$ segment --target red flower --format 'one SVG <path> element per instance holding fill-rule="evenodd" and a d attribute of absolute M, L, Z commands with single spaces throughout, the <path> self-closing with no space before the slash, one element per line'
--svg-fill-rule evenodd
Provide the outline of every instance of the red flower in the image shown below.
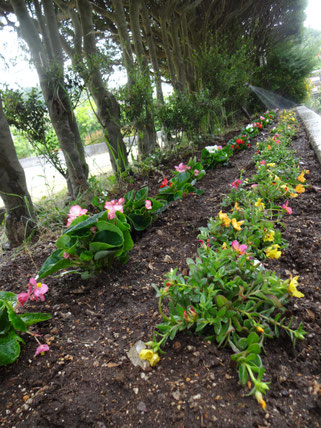
<path fill-rule="evenodd" d="M 237 143 L 236 148 L 239 149 L 239 144 L 238 145 Z"/>
<path fill-rule="evenodd" d="M 236 143 L 239 144 L 243 144 L 243 140 L 241 139 L 236 139 Z"/>
<path fill-rule="evenodd" d="M 167 187 L 168 185 L 168 181 L 165 177 L 164 179 L 161 183 L 160 188 Z"/>
<path fill-rule="evenodd" d="M 251 146 L 248 142 L 247 147 L 251 147 Z"/>
<path fill-rule="evenodd" d="M 262 129 L 262 124 L 260 122 L 258 125 L 259 130 L 260 129 Z"/>
<path fill-rule="evenodd" d="M 231 145 L 231 148 L 234 149 L 234 145 Z"/>

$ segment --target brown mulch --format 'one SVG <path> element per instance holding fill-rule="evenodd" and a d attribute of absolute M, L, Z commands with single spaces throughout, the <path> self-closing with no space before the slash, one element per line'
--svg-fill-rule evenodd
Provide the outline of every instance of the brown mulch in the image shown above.
<path fill-rule="evenodd" d="M 167 346 L 165 355 L 156 367 L 145 372 L 131 364 L 125 352 L 138 340 L 149 341 L 155 326 L 160 320 L 153 285 L 161 286 L 164 273 L 175 267 L 182 271 L 186 268 L 185 259 L 194 255 L 198 244 L 196 239 L 199 228 L 206 225 L 208 218 L 217 214 L 223 197 L 230 189 L 230 185 L 238 176 L 241 169 L 253 174 L 251 159 L 255 148 L 237 154 L 229 167 L 221 167 L 209 172 L 199 184 L 204 191 L 203 196 L 189 196 L 172 204 L 136 241 L 127 264 L 85 282 L 75 275 L 47 279 L 49 289 L 45 305 L 30 305 L 27 310 L 43 310 L 53 314 L 52 320 L 38 325 L 39 331 L 50 344 L 51 350 L 43 356 L 33 357 L 36 343 L 28 337 L 17 362 L 7 367 L 0 367 L 0 427 L 95 427 L 186 427 L 319 427 L 321 419 L 321 358 L 320 354 L 321 332 L 320 250 L 321 238 L 321 170 L 308 141 L 303 128 L 293 143 L 304 169 L 310 169 L 309 181 L 312 186 L 298 198 L 291 201 L 293 214 L 284 218 L 286 228 L 283 234 L 290 244 L 280 260 L 265 262 L 266 266 L 287 278 L 289 271 L 300 276 L 299 282 L 304 284 L 305 299 L 292 299 L 288 308 L 297 320 L 302 320 L 309 335 L 294 348 L 286 336 L 266 342 L 266 355 L 261 356 L 267 372 L 264 378 L 272 383 L 266 397 L 267 411 L 262 410 L 252 397 L 246 397 L 248 391 L 239 385 L 237 372 L 230 359 L 230 352 L 187 333 L 181 334 Z M 3 254 L 0 260 L 1 289 L 20 292 L 54 248 L 54 242 L 40 244 L 13 258 L 11 253 Z M 158 187 L 163 175 L 154 173 L 139 179 L 135 185 L 148 184 L 153 193 Z M 171 166 L 187 159 L 173 159 Z"/>

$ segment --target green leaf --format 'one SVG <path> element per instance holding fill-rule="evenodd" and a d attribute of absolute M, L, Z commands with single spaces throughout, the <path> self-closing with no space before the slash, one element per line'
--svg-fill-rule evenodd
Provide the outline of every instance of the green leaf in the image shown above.
<path fill-rule="evenodd" d="M 0 366 L 2 366 L 10 364 L 14 362 L 18 357 L 20 353 L 20 345 L 19 345 L 16 333 L 12 330 L 11 330 L 4 336 L 0 336 Z"/>
<path fill-rule="evenodd" d="M 39 322 L 47 321 L 48 320 L 52 318 L 52 315 L 47 313 L 23 313 L 25 314 L 20 315 L 20 317 L 25 324 L 28 327 Z"/>
<path fill-rule="evenodd" d="M 219 308 L 220 308 L 227 304 L 229 301 L 225 296 L 221 295 L 216 295 L 215 298 L 216 303 Z"/>
<path fill-rule="evenodd" d="M 119 251 L 119 249 L 117 248 L 115 249 L 103 250 L 96 252 L 94 256 L 94 260 L 98 261 L 98 260 L 110 258 L 116 256 L 116 255 Z"/>
<path fill-rule="evenodd" d="M 69 247 L 71 238 L 70 237 L 70 236 L 63 234 L 65 235 L 60 236 L 57 240 L 56 244 L 57 248 L 61 249 L 65 249 L 65 248 Z"/>
<path fill-rule="evenodd" d="M 135 230 L 140 231 L 142 231 L 146 229 L 151 223 L 152 222 L 152 218 L 150 214 L 149 213 L 143 214 L 137 214 L 133 213 L 133 214 L 128 215 L 128 217 L 132 223 Z"/>
<path fill-rule="evenodd" d="M 144 187 L 137 191 L 136 196 L 135 194 L 134 202 L 133 204 L 134 208 L 138 208 L 144 205 L 145 201 L 148 197 L 148 187 Z"/>
<path fill-rule="evenodd" d="M 239 367 L 239 376 L 240 382 L 242 386 L 245 386 L 248 380 L 248 373 L 246 368 L 242 363 Z"/>
<path fill-rule="evenodd" d="M 64 259 L 62 256 L 62 252 L 59 248 L 51 254 L 43 264 L 40 269 L 38 273 L 37 278 L 40 279 L 44 278 L 62 269 L 68 268 L 69 267 L 73 265 L 72 261 L 69 259 Z"/>
<path fill-rule="evenodd" d="M 261 349 L 258 343 L 253 343 L 247 348 L 247 352 L 250 353 L 259 354 L 261 350 Z"/>
<path fill-rule="evenodd" d="M 12 307 L 9 303 L 4 304 L 6 305 L 9 321 L 10 321 L 12 325 L 15 330 L 24 331 L 24 333 L 27 329 L 27 327 L 26 325 L 23 321 L 16 313 Z"/>
<path fill-rule="evenodd" d="M 2 335 L 8 332 L 8 331 L 11 327 L 11 323 L 10 323 L 8 315 L 6 306 L 5 306 L 3 301 L 0 300 L 0 335 Z"/>
<path fill-rule="evenodd" d="M 105 249 L 122 246 L 124 242 L 123 232 L 117 227 L 107 222 L 104 222 L 103 229 L 95 234 L 93 241 L 90 244 L 90 251 L 94 251 L 94 252 Z M 94 249 L 96 244 L 104 244 L 104 246 L 100 246 L 97 250 Z"/>
<path fill-rule="evenodd" d="M 77 224 L 73 226 L 68 228 L 65 232 L 67 235 L 74 234 L 85 229 L 90 229 L 90 227 L 95 226 L 98 220 L 101 219 L 106 220 L 108 215 L 107 211 L 104 211 L 93 215 L 89 217 L 84 215 L 74 220 L 74 221 L 83 218 L 81 217 L 86 217 L 86 219 L 78 222 Z"/>
<path fill-rule="evenodd" d="M 128 202 L 132 201 L 134 194 L 134 190 L 132 190 L 128 192 L 124 195 L 125 203 L 125 207 L 128 203 Z"/>
<path fill-rule="evenodd" d="M 85 262 L 90 262 L 93 258 L 93 253 L 90 251 L 82 251 L 80 255 L 80 260 L 84 261 Z"/>
<path fill-rule="evenodd" d="M 254 332 L 251 332 L 247 338 L 247 342 L 249 346 L 250 345 L 253 343 L 258 343 L 260 339 L 258 335 Z"/>
<path fill-rule="evenodd" d="M 134 244 L 134 243 L 131 236 L 130 232 L 127 230 L 123 232 L 124 240 L 124 247 L 123 245 L 124 251 L 128 252 L 129 251 L 133 248 Z"/>
<path fill-rule="evenodd" d="M 0 300 L 2 300 L 6 301 L 12 305 L 14 307 L 17 302 L 17 295 L 15 293 L 3 291 L 0 291 Z"/>

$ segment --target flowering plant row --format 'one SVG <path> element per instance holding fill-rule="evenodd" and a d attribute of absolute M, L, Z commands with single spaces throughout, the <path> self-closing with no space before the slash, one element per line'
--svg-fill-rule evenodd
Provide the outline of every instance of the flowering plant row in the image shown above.
<path fill-rule="evenodd" d="M 248 180 L 238 179 L 233 182 L 231 193 L 225 199 L 223 205 L 231 207 L 230 213 L 220 211 L 216 219 L 210 219 L 207 228 L 202 228 L 199 237 L 201 243 L 196 260 L 188 259 L 189 275 L 184 277 L 174 269 L 167 273 L 163 288 L 159 289 L 155 287 L 159 301 L 159 308 L 163 321 L 157 326 L 152 341 L 147 343 L 150 361 L 156 361 L 159 352 L 168 339 L 173 340 L 178 331 L 191 330 L 217 343 L 219 347 L 228 346 L 234 351 L 231 357 L 237 364 L 241 384 L 250 388 L 249 396 L 253 394 L 265 410 L 266 404 L 262 395 L 269 389 L 268 382 L 262 380 L 265 372 L 260 355 L 263 349 L 265 338 L 278 337 L 280 329 L 284 330 L 295 344 L 298 339 L 303 339 L 305 334 L 301 322 L 295 329 L 292 318 L 287 317 L 286 305 L 291 297 L 304 297 L 298 289 L 298 277 L 291 277 L 285 280 L 266 269 L 258 258 L 279 258 L 285 245 L 280 232 L 276 227 L 283 215 L 288 215 L 292 213 L 288 200 L 281 206 L 276 204 L 284 197 L 295 197 L 304 190 L 304 175 L 307 171 L 299 172 L 298 163 L 289 147 L 290 140 L 289 136 L 294 134 L 296 127 L 293 114 L 286 112 L 280 116 L 280 121 L 271 138 L 264 142 L 258 143 L 258 149 L 255 157 L 257 164 L 258 172 Z M 266 155 L 267 149 L 274 164 L 263 163 L 259 156 Z M 283 156 L 279 158 L 280 150 L 289 162 L 283 163 Z M 147 354 L 144 349 L 140 357 L 146 359 Z M 163 301 L 167 302 L 167 311 L 163 307 Z"/>
<path fill-rule="evenodd" d="M 44 278 L 59 271 L 64 271 L 62 275 L 69 273 L 80 273 L 83 279 L 89 278 L 97 272 L 106 267 L 111 267 L 115 259 L 122 263 L 126 263 L 128 259 L 128 254 L 133 246 L 132 230 L 141 231 L 146 229 L 161 211 L 165 210 L 170 202 L 183 197 L 190 193 L 200 194 L 203 192 L 195 187 L 195 183 L 205 175 L 202 165 L 194 159 L 190 159 L 187 165 L 180 163 L 175 169 L 173 178 L 169 181 L 165 178 L 161 184 L 159 191 L 155 199 L 148 196 L 148 187 L 144 187 L 136 192 L 132 190 L 125 194 L 123 198 L 105 202 L 95 198 L 93 204 L 104 211 L 89 216 L 87 209 L 83 209 L 78 205 L 71 207 L 68 217 L 67 228 L 65 232 L 56 242 L 57 248 L 44 263 L 38 273 L 38 279 Z"/>
<path fill-rule="evenodd" d="M 45 300 L 44 294 L 47 292 L 48 288 L 46 284 L 37 283 L 34 278 L 31 278 L 29 283 L 27 292 L 16 295 L 15 293 L 0 291 L 0 366 L 10 364 L 16 360 L 20 354 L 20 342 L 24 343 L 23 339 L 19 336 L 18 332 L 24 332 L 34 336 L 39 345 L 35 353 L 35 356 L 50 349 L 47 344 L 41 344 L 36 334 L 28 330 L 29 327 L 37 323 L 51 319 L 51 315 L 46 313 L 27 313 L 19 314 L 17 311 L 19 307 L 23 307 L 28 300 L 43 301 Z"/>
<path fill-rule="evenodd" d="M 268 125 L 271 124 L 276 115 L 276 111 L 267 111 L 258 119 L 252 123 L 248 125 L 242 129 L 240 134 L 229 141 L 224 147 L 216 145 L 206 147 L 202 150 L 201 155 L 201 161 L 206 169 L 215 168 L 218 164 L 227 162 L 231 156 L 233 156 L 234 152 L 246 149 L 246 148 L 250 147 L 250 139 L 256 136 L 262 130 Z"/>

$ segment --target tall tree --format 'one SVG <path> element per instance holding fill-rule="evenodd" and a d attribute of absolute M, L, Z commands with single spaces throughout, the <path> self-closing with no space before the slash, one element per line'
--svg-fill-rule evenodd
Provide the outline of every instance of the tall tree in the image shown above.
<path fill-rule="evenodd" d="M 93 98 L 97 107 L 97 117 L 103 129 L 105 138 L 108 145 L 112 167 L 115 172 L 124 171 L 128 163 L 126 147 L 124 143 L 120 128 L 120 108 L 116 99 L 112 93 L 107 90 L 103 77 L 102 65 L 103 61 L 102 55 L 97 48 L 96 33 L 93 20 L 92 5 L 88 0 L 77 0 L 75 6 L 59 0 L 54 1 L 71 20 L 72 28 L 68 27 L 68 39 L 72 35 L 73 42 L 69 43 L 62 31 L 60 32 L 63 47 L 68 55 L 71 59 L 74 67 L 83 79 Z"/>
<path fill-rule="evenodd" d="M 23 241 L 32 231 L 35 227 L 34 218 L 34 212 L 31 199 L 27 189 L 26 181 L 24 171 L 18 160 L 14 146 L 8 123 L 4 114 L 2 106 L 2 101 L 0 96 L 0 195 L 4 202 L 6 211 L 5 228 L 6 235 L 9 241 L 10 245 L 14 247 L 20 245 Z"/>
<path fill-rule="evenodd" d="M 27 8 L 27 3 L 22 0 L 9 0 L 19 23 L 19 31 L 27 44 L 39 77 L 40 84 L 49 113 L 51 121 L 58 138 L 60 146 L 64 155 L 68 171 L 68 188 L 72 198 L 76 198 L 79 193 L 85 192 L 88 188 L 88 167 L 85 160 L 84 150 L 70 99 L 64 81 L 64 57 L 55 16 L 54 5 L 51 0 L 43 0 L 40 5 L 38 0 L 31 1 L 32 17 Z"/>

